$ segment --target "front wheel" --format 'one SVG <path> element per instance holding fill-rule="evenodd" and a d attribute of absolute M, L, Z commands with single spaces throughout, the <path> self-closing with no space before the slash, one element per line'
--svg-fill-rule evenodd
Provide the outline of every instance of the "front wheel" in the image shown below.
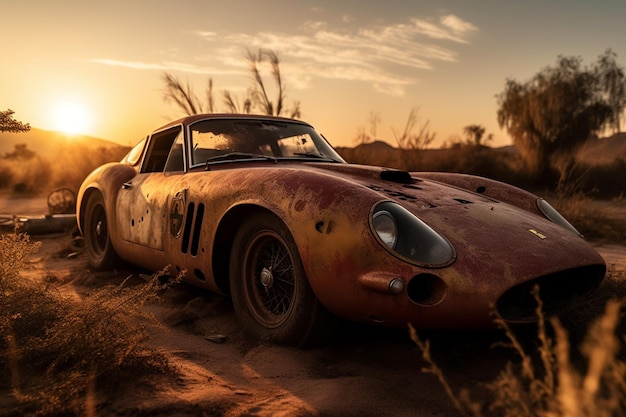
<path fill-rule="evenodd" d="M 104 201 L 102 195 L 98 192 L 94 192 L 87 201 L 84 227 L 84 234 L 85 248 L 87 255 L 89 265 L 96 270 L 101 270 L 112 269 L 115 265 L 118 258 L 111 242 Z"/>
<path fill-rule="evenodd" d="M 309 346 L 321 342 L 328 333 L 332 322 L 330 315 L 316 298 L 307 280 L 295 242 L 286 226 L 277 218 L 270 214 L 261 214 L 247 219 L 236 234 L 230 260 L 230 288 L 236 316 L 247 332 L 258 339 L 269 339 L 280 344 L 303 347 Z"/>

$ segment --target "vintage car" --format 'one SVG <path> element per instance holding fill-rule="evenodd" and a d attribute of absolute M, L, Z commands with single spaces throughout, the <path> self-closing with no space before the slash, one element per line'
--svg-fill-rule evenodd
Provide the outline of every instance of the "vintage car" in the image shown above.
<path fill-rule="evenodd" d="M 111 268 L 120 259 L 155 272 L 169 266 L 173 274 L 182 271 L 187 282 L 231 297 L 238 321 L 251 335 L 289 345 L 304 346 L 319 342 L 337 316 L 348 320 L 390 326 L 405 326 L 408 322 L 419 328 L 477 328 L 493 326 L 495 316 L 512 323 L 536 320 L 533 288 L 538 285 L 546 310 L 561 310 L 597 287 L 606 273 L 605 263 L 578 232 L 547 201 L 521 189 L 485 178 L 459 174 L 410 172 L 379 167 L 348 164 L 312 126 L 301 121 L 260 115 L 205 114 L 186 117 L 159 128 L 137 144 L 120 162 L 103 165 L 86 177 L 77 196 L 77 221 L 84 236 L 89 265 L 96 269 Z"/>

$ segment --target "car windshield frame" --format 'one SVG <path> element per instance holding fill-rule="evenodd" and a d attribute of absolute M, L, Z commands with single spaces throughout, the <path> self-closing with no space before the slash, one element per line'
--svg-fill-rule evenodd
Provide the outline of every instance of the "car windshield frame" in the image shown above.
<path fill-rule="evenodd" d="M 259 118 L 249 118 L 241 119 L 224 117 L 204 119 L 196 121 L 188 126 L 188 130 L 191 168 L 213 164 L 237 161 L 280 160 L 299 160 L 342 163 L 346 162 L 322 136 L 310 125 L 300 121 Z"/>

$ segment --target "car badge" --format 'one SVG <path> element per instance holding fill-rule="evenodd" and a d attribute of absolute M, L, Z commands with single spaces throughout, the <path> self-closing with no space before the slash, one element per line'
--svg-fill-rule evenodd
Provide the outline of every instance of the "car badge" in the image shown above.
<path fill-rule="evenodd" d="M 534 229 L 529 229 L 528 231 L 534 235 L 538 237 L 543 240 L 548 239 L 546 238 L 548 237 Z"/>

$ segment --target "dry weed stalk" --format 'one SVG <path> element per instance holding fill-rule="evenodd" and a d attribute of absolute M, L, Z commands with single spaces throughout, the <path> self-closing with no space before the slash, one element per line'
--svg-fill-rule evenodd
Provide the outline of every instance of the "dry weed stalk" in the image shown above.
<path fill-rule="evenodd" d="M 616 331 L 624 301 L 609 300 L 603 315 L 595 321 L 589 329 L 581 350 L 586 361 L 585 372 L 574 364 L 570 356 L 570 344 L 567 332 L 558 319 L 552 318 L 549 322 L 554 331 L 553 339 L 548 334 L 538 289 L 533 292 L 537 303 L 538 324 L 537 345 L 539 361 L 533 359 L 506 323 L 499 321 L 509 341 L 509 346 L 513 348 L 521 358 L 521 363 L 516 367 L 510 362 L 497 378 L 486 385 L 492 395 L 492 400 L 485 404 L 471 402 L 469 393 L 464 390 L 459 395 L 455 394 L 442 371 L 432 359 L 429 342 L 420 340 L 414 329 L 410 327 L 411 337 L 422 352 L 422 357 L 428 366 L 424 371 L 435 375 L 456 408 L 465 416 L 495 415 L 509 417 L 543 416 L 548 417 L 604 417 L 623 416 L 626 411 L 626 364 L 618 358 L 621 342 Z"/>

